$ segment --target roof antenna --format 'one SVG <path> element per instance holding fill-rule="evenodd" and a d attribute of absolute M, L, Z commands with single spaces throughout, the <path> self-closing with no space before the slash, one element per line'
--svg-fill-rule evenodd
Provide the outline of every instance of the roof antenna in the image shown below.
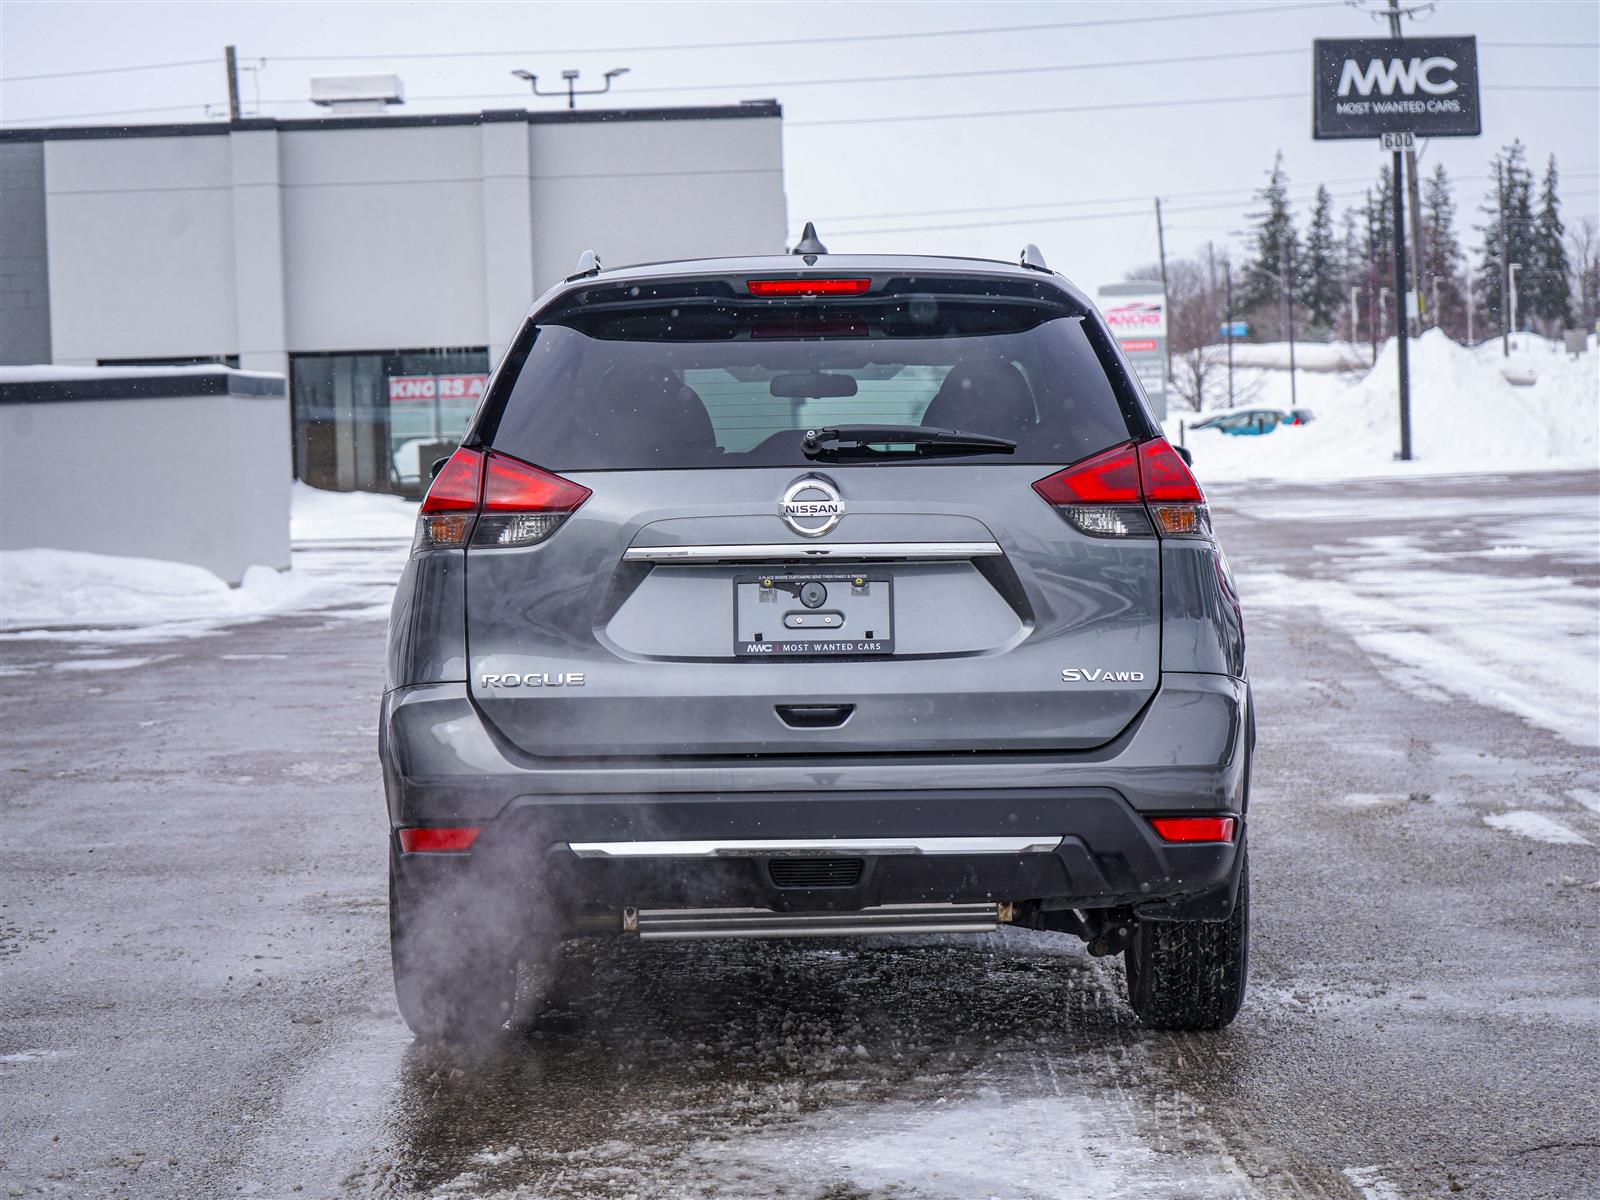
<path fill-rule="evenodd" d="M 826 246 L 819 239 L 813 223 L 807 220 L 800 240 L 790 253 L 798 255 L 819 255 L 828 253 Z"/>
<path fill-rule="evenodd" d="M 1037 244 L 1029 243 L 1022 249 L 1020 257 L 1020 266 L 1046 272 L 1050 270 Z"/>
<path fill-rule="evenodd" d="M 567 277 L 570 280 L 597 274 L 602 270 L 601 262 L 597 253 L 591 249 L 586 249 L 580 255 L 575 273 Z"/>

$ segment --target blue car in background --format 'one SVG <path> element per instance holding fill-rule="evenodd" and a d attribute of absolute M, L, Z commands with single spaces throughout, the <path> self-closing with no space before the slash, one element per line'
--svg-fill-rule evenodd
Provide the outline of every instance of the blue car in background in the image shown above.
<path fill-rule="evenodd" d="M 1310 423 L 1315 417 L 1309 409 L 1299 408 L 1284 410 L 1261 408 L 1231 410 L 1189 425 L 1191 432 L 1210 429 L 1232 436 L 1261 436 L 1272 432 L 1282 425 L 1302 426 Z"/>

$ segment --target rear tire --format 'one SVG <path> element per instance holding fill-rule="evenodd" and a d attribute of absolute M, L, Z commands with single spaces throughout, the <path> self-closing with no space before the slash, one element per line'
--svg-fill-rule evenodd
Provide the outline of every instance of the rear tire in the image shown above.
<path fill-rule="evenodd" d="M 1215 1030 L 1232 1022 L 1244 1000 L 1248 971 L 1249 908 L 1249 869 L 1247 856 L 1241 865 L 1238 894 L 1232 914 L 1225 921 L 1142 921 L 1124 957 L 1130 1006 L 1145 1024 L 1163 1030 Z"/>
<path fill-rule="evenodd" d="M 389 869 L 389 902 L 392 963 L 397 1001 L 401 1016 L 417 1038 L 431 1041 L 482 1042 L 497 1037 L 514 1011 L 517 994 L 517 956 L 509 945 L 493 945 L 491 931 L 475 926 L 465 894 L 433 895 L 411 886 L 399 871 L 396 852 L 391 845 Z"/>

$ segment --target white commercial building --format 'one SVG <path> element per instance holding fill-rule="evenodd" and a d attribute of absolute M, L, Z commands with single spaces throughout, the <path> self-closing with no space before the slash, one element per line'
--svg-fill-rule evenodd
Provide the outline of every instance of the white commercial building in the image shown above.
<path fill-rule="evenodd" d="M 290 382 L 295 474 L 326 488 L 415 491 L 436 448 L 457 438 L 491 368 L 538 293 L 572 271 L 581 251 L 593 247 L 608 265 L 685 257 L 781 253 L 786 227 L 779 105 L 765 101 L 717 107 L 248 120 L 188 125 L 0 130 L 0 363 L 112 366 L 214 363 L 285 374 Z"/>

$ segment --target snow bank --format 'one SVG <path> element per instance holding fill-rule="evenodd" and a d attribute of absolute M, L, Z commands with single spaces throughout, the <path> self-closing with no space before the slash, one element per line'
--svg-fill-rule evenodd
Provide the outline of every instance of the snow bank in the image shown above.
<path fill-rule="evenodd" d="M 1316 372 L 1349 371 L 1364 373 L 1369 369 L 1371 354 L 1370 346 L 1336 342 L 1324 343 L 1296 341 L 1294 348 L 1295 369 Z M 1288 342 L 1257 343 L 1235 341 L 1233 348 L 1234 368 L 1245 367 L 1288 370 L 1290 356 Z"/>
<path fill-rule="evenodd" d="M 1403 464 L 1393 460 L 1399 446 L 1395 342 L 1386 343 L 1373 370 L 1358 378 L 1299 372 L 1296 381 L 1296 404 L 1313 409 L 1317 419 L 1306 427 L 1284 427 L 1262 437 L 1233 437 L 1207 430 L 1184 435 L 1202 481 L 1255 478 L 1327 479 L 1384 474 L 1420 474 L 1600 467 L 1600 355 L 1593 350 L 1574 361 L 1539 339 L 1529 339 L 1508 359 L 1502 357 L 1498 341 L 1469 351 L 1433 329 L 1411 343 L 1413 463 Z M 1288 372 L 1256 369 L 1245 373 L 1240 385 L 1254 390 L 1250 406 L 1290 407 Z M 1532 387 L 1513 387 L 1500 373 L 1507 364 L 1538 374 Z M 1167 423 L 1168 436 L 1178 437 L 1178 421 L 1193 422 L 1195 414 L 1174 413 Z"/>
<path fill-rule="evenodd" d="M 296 480 L 291 489 L 291 537 L 294 542 L 380 538 L 411 539 L 417 519 L 418 504 L 395 496 L 361 492 L 342 493 L 321 490 Z"/>
<path fill-rule="evenodd" d="M 189 564 L 49 549 L 0 551 L 0 630 L 55 625 L 99 624 L 128 625 L 199 618 L 210 619 L 249 618 L 300 605 L 313 596 L 316 586 L 306 579 L 258 565 L 247 568 L 240 586 L 233 589 L 206 569 Z"/>

